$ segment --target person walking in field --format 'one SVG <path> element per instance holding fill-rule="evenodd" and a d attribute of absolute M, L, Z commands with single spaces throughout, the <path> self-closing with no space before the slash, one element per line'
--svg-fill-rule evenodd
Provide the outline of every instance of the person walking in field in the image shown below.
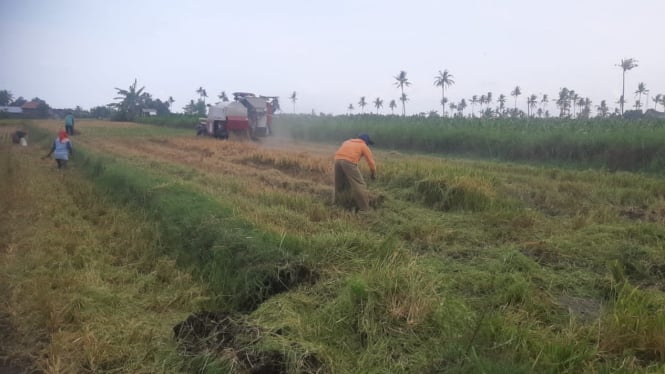
<path fill-rule="evenodd" d="M 358 164 L 361 158 L 364 157 L 370 169 L 372 181 L 376 178 L 376 165 L 371 152 L 368 146 L 375 144 L 368 135 L 363 133 L 356 138 L 346 140 L 337 151 L 335 155 L 334 172 L 334 189 L 333 202 L 337 202 L 342 194 L 350 189 L 357 207 L 361 211 L 369 211 L 369 199 L 367 190 L 367 186 L 359 169 Z"/>
<path fill-rule="evenodd" d="M 47 155 L 42 158 L 43 159 L 47 158 L 53 154 L 57 164 L 59 170 L 60 169 L 66 168 L 66 167 L 69 156 L 73 154 L 73 149 L 72 144 L 68 137 L 67 132 L 60 130 L 58 134 L 58 138 L 54 140 L 52 147 L 50 151 Z"/>
<path fill-rule="evenodd" d="M 65 130 L 68 135 L 74 135 L 74 117 L 72 113 L 70 111 L 65 117 Z"/>

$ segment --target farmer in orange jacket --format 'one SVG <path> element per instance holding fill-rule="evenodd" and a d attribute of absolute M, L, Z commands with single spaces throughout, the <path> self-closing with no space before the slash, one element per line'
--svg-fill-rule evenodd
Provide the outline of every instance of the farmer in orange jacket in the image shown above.
<path fill-rule="evenodd" d="M 358 167 L 359 160 L 364 156 L 371 172 L 371 178 L 373 181 L 376 177 L 376 165 L 368 145 L 373 145 L 374 143 L 367 134 L 360 134 L 357 138 L 346 140 L 337 151 L 335 155 L 334 174 L 334 190 L 333 203 L 340 194 L 349 189 L 350 189 L 359 210 L 364 211 L 369 210 L 369 201 L 366 184 Z"/>

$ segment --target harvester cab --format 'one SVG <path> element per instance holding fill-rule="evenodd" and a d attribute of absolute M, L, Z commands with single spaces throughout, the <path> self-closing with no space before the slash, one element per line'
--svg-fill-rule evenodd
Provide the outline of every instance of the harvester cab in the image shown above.
<path fill-rule="evenodd" d="M 207 118 L 204 127 L 197 130 L 197 134 L 200 133 L 219 138 L 228 139 L 229 135 L 233 134 L 242 137 L 247 137 L 254 139 L 272 134 L 272 118 L 274 114 L 279 108 L 278 98 L 273 96 L 257 96 L 251 93 L 239 92 L 233 93 L 234 101 L 230 102 L 221 102 L 210 106 Z"/>

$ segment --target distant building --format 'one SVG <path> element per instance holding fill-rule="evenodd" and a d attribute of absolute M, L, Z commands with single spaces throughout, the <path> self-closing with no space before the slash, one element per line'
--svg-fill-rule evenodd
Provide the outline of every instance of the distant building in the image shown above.
<path fill-rule="evenodd" d="M 157 110 L 155 109 L 142 109 L 142 116 L 156 116 L 157 114 Z"/>
<path fill-rule="evenodd" d="M 0 106 L 0 112 L 12 114 L 19 114 L 23 113 L 23 111 L 21 107 L 15 106 Z"/>

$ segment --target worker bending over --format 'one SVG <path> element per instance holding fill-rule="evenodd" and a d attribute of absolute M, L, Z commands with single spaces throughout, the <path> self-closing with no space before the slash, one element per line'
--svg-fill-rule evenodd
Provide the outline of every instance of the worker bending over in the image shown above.
<path fill-rule="evenodd" d="M 334 174 L 334 189 L 333 202 L 336 202 L 344 191 L 350 189 L 356 203 L 357 207 L 360 211 L 365 211 L 369 210 L 369 199 L 367 190 L 367 186 L 358 167 L 359 160 L 364 156 L 371 171 L 371 179 L 376 179 L 376 165 L 368 145 L 373 145 L 374 143 L 367 134 L 361 134 L 356 138 L 346 140 L 337 151 L 335 155 Z"/>

